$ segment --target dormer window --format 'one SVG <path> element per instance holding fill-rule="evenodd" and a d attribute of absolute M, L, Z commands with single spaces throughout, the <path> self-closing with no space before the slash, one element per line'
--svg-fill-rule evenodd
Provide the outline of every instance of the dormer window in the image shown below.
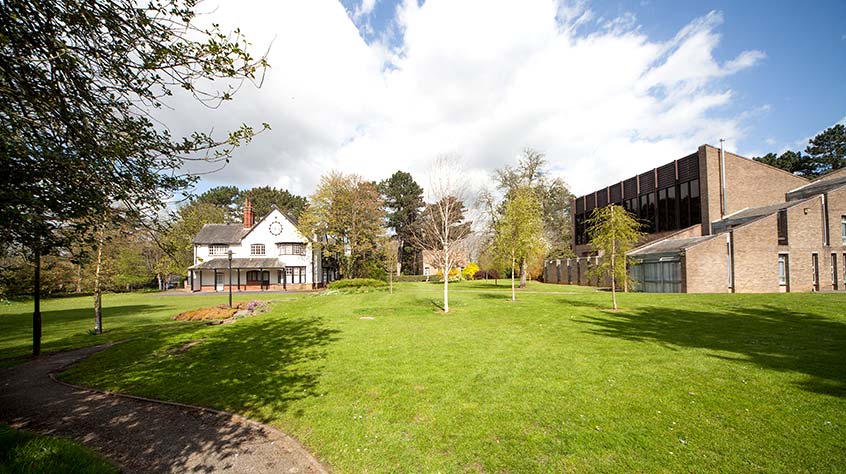
<path fill-rule="evenodd" d="M 225 244 L 210 244 L 209 247 L 209 256 L 226 256 L 229 249 L 229 246 Z"/>
<path fill-rule="evenodd" d="M 265 245 L 263 244 L 251 244 L 250 249 L 250 255 L 253 256 L 264 256 L 265 254 Z"/>

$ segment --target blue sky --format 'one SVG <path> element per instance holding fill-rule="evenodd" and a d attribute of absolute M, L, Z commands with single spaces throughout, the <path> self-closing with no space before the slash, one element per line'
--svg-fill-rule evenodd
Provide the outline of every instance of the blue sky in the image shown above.
<path fill-rule="evenodd" d="M 669 40 L 690 21 L 716 10 L 723 14 L 724 21 L 719 28 L 721 42 L 714 52 L 717 58 L 727 60 L 744 50 L 754 49 L 765 53 L 766 57 L 755 66 L 723 80 L 736 93 L 730 105 L 722 109 L 729 114 L 750 116 L 744 125 L 745 136 L 737 141 L 737 149 L 760 153 L 804 148 L 808 138 L 846 117 L 846 1 L 838 0 L 803 2 L 775 0 L 709 1 L 647 0 L 628 2 L 599 0 L 585 3 L 594 13 L 594 19 L 616 17 L 632 13 L 640 30 L 653 40 L 662 41 Z M 370 13 L 353 19 L 366 42 L 378 41 L 381 33 L 389 31 L 400 0 L 376 0 Z M 362 6 L 362 0 L 341 0 L 351 18 Z M 593 23 L 582 26 L 579 32 L 588 33 L 597 26 Z M 392 43 L 395 47 L 402 38 L 391 34 Z"/>
<path fill-rule="evenodd" d="M 725 137 L 727 150 L 751 157 L 769 152 L 804 149 L 808 138 L 846 118 L 846 0 L 793 3 L 755 0 L 706 2 L 651 0 L 630 3 L 602 0 L 241 0 L 212 2 L 208 20 L 219 22 L 223 29 L 241 28 L 259 54 L 267 50 L 270 66 L 261 88 L 243 87 L 232 101 L 214 112 L 197 106 L 192 98 L 177 98 L 162 118 L 177 135 L 196 130 L 232 130 L 243 124 L 271 123 L 272 129 L 235 151 L 231 165 L 204 178 L 197 191 L 216 185 L 276 186 L 304 196 L 312 193 L 321 176 L 333 170 L 358 174 L 369 180 L 382 180 L 397 170 L 409 171 L 426 188 L 427 171 L 437 156 L 458 156 L 473 191 L 489 185 L 492 171 L 515 161 L 525 146 L 545 152 L 552 173 L 563 178 L 578 195 L 687 155 L 703 144 L 717 145 Z"/>

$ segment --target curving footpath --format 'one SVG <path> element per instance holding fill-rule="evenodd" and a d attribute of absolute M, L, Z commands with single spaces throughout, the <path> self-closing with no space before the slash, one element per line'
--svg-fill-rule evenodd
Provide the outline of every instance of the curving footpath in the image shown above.
<path fill-rule="evenodd" d="M 0 420 L 14 427 L 74 439 L 98 451 L 118 465 L 125 473 L 212 473 L 216 472 L 251 473 L 327 473 L 327 469 L 294 439 L 275 429 L 232 414 L 200 408 L 90 390 L 54 381 L 50 375 L 109 346 L 104 345 L 46 355 L 11 368 L 0 370 Z"/>

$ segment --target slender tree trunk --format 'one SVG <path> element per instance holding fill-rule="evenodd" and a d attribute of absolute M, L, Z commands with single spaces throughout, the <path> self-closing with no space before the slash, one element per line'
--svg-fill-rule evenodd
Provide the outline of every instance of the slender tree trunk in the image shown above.
<path fill-rule="evenodd" d="M 448 286 L 449 278 L 448 274 L 449 270 L 446 270 L 444 274 L 443 294 L 444 304 L 443 303 L 445 313 L 449 312 Z"/>
<path fill-rule="evenodd" d="M 41 281 L 40 274 L 41 252 L 39 239 L 34 248 L 34 259 L 35 265 L 34 269 L 33 292 L 33 352 L 33 356 L 39 356 L 41 349 L 41 342 L 42 322 L 40 306 L 40 287 Z"/>
<path fill-rule="evenodd" d="M 77 294 L 82 292 L 82 277 L 81 264 L 77 264 L 76 267 L 76 278 L 75 291 Z"/>
<path fill-rule="evenodd" d="M 393 280 L 392 277 L 392 273 L 389 269 L 389 293 L 392 294 L 393 292 L 393 288 L 392 284 Z"/>
<path fill-rule="evenodd" d="M 403 249 L 403 241 L 400 239 L 398 239 L 397 258 L 396 271 L 398 276 L 401 275 L 402 263 L 404 254 Z"/>
<path fill-rule="evenodd" d="M 519 288 L 525 288 L 527 284 L 527 263 L 525 258 L 521 258 L 520 263 L 520 281 Z"/>
<path fill-rule="evenodd" d="M 163 291 L 164 289 L 162 273 L 157 273 L 156 275 L 158 286 L 159 291 Z"/>
<path fill-rule="evenodd" d="M 612 241 L 611 266 L 611 283 L 612 299 L 613 307 L 614 311 L 617 311 L 616 288 L 616 264 L 615 259 L 616 255 L 616 241 Z"/>
<path fill-rule="evenodd" d="M 512 249 L 511 270 L 511 280 L 512 298 L 512 302 L 516 301 L 515 284 L 515 261 L 514 252 Z"/>
<path fill-rule="evenodd" d="M 94 332 L 97 334 L 102 334 L 102 309 L 100 277 L 102 261 L 103 239 L 102 231 L 98 242 L 97 261 L 95 271 L 94 294 Z"/>

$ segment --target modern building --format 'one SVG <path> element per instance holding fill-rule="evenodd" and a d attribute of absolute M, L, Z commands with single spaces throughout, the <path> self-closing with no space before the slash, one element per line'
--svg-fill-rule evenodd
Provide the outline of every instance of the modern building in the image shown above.
<path fill-rule="evenodd" d="M 324 286 L 338 277 L 337 265 L 332 265 L 332 259 L 325 258 L 319 248 L 315 251 L 314 246 L 297 228 L 295 218 L 286 215 L 274 207 L 270 213 L 256 222 L 252 204 L 246 199 L 242 224 L 206 224 L 194 238 L 194 264 L 188 269 L 189 281 L 187 287 L 192 291 L 230 291 L 269 290 L 311 289 Z"/>
<path fill-rule="evenodd" d="M 591 270 L 600 259 L 591 248 L 584 223 L 594 209 L 610 204 L 622 205 L 642 221 L 647 235 L 629 255 L 635 263 L 630 269 L 638 291 L 652 292 L 761 292 L 846 290 L 843 279 L 846 274 L 846 170 L 837 171 L 811 182 L 782 170 L 704 144 L 695 153 L 623 181 L 575 199 L 572 206 L 574 210 L 573 248 L 576 258 L 548 261 L 545 270 L 546 281 L 577 284 L 608 284 L 593 280 Z"/>

